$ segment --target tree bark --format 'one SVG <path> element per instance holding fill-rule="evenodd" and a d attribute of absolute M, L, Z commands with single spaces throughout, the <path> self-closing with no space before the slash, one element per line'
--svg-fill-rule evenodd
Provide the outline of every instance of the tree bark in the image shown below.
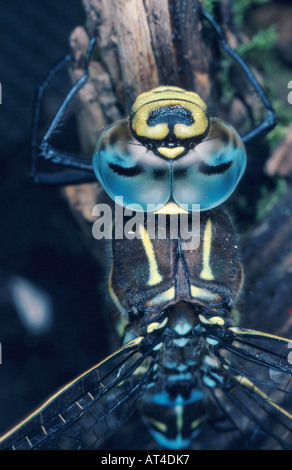
<path fill-rule="evenodd" d="M 292 157 L 291 159 L 292 151 L 292 124 L 290 124 L 288 131 L 286 135 L 279 144 L 276 148 L 267 162 L 265 168 L 266 173 L 271 176 L 280 176 L 288 178 L 291 182 L 292 174 Z"/>

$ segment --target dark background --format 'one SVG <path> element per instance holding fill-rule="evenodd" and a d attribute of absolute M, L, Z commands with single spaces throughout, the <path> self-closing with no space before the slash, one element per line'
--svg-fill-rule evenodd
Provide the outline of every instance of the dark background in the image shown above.
<path fill-rule="evenodd" d="M 68 52 L 68 36 L 75 26 L 84 25 L 84 13 L 80 0 L 47 0 L 40 2 L 36 0 L 2 0 L 0 6 L 0 81 L 2 85 L 2 103 L 0 107 L 0 180 L 0 213 L 1 219 L 0 242 L 0 340 L 2 347 L 2 363 L 0 367 L 0 434 L 22 418 L 58 388 L 95 363 L 107 354 L 101 313 L 102 308 L 98 289 L 100 269 L 91 258 L 83 242 L 79 228 L 57 188 L 35 186 L 29 178 L 30 146 L 30 133 L 33 105 L 36 89 L 50 69 Z M 19 276 L 45 291 L 50 297 L 52 304 L 52 321 L 49 330 L 36 335 L 21 322 L 10 290 L 15 276 Z M 61 97 L 66 91 L 59 90 Z"/>

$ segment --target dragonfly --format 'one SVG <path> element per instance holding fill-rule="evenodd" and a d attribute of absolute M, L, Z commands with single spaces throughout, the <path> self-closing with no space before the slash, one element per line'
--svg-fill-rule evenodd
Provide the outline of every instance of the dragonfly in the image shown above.
<path fill-rule="evenodd" d="M 215 31 L 225 52 L 235 60 L 267 109 L 267 115 L 259 125 L 241 137 L 230 124 L 210 115 L 205 102 L 196 93 L 176 87 L 162 86 L 137 96 L 128 118 L 112 124 L 100 134 L 91 163 L 78 157 L 60 152 L 50 144 L 50 138 L 58 127 L 73 96 L 83 87 L 89 76 L 88 67 L 95 41 L 91 40 L 87 54 L 84 74 L 64 100 L 33 158 L 33 174 L 36 182 L 66 184 L 98 180 L 112 200 L 116 198 L 126 208 L 134 208 L 134 219 L 127 215 L 122 224 L 123 237 L 116 237 L 116 223 L 111 223 L 111 264 L 108 275 L 108 294 L 115 308 L 111 317 L 112 328 L 120 345 L 111 355 L 78 376 L 50 397 L 38 408 L 0 438 L 0 448 L 21 450 L 42 449 L 99 449 L 119 430 L 136 409 L 159 449 L 189 449 L 209 427 L 227 436 L 230 448 L 241 442 L 249 448 L 292 448 L 292 370 L 289 339 L 241 327 L 239 307 L 244 277 L 234 224 L 225 204 L 239 183 L 246 166 L 245 144 L 269 131 L 275 124 L 274 111 L 264 91 L 247 65 L 228 45 L 220 28 L 210 15 L 202 9 L 202 15 Z M 76 171 L 51 174 L 42 173 L 38 168 L 39 158 Z M 57 66 L 40 89 L 40 96 L 57 70 Z M 38 122 L 39 105 L 37 103 L 35 124 Z"/>

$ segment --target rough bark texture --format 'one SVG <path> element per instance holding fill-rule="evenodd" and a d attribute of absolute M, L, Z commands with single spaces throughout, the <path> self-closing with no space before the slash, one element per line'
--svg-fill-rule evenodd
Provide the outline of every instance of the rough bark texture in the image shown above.
<path fill-rule="evenodd" d="M 285 137 L 276 148 L 267 162 L 265 169 L 266 173 L 271 176 L 283 176 L 289 178 L 291 181 L 292 173 L 292 157 L 291 159 L 292 151 L 292 124 L 290 124 L 289 129 Z"/>
<path fill-rule="evenodd" d="M 103 62 L 111 78 L 113 89 L 119 98 L 119 102 L 125 110 L 137 94 L 163 84 L 179 85 L 194 88 L 194 81 L 201 87 L 198 93 L 209 94 L 209 62 L 206 56 L 206 48 L 201 36 L 201 25 L 198 19 L 197 2 L 170 0 L 138 0 L 134 2 L 127 0 L 116 2 L 112 0 L 84 0 L 83 4 L 88 16 L 88 30 L 90 34 L 98 34 L 98 41 L 97 45 Z"/>

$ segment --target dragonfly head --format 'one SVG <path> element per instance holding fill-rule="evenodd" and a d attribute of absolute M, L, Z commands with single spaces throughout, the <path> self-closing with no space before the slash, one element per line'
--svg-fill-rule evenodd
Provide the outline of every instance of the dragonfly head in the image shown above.
<path fill-rule="evenodd" d="M 131 206 L 132 210 L 143 212 L 169 212 L 169 207 L 189 212 L 205 211 L 220 205 L 232 194 L 244 172 L 246 164 L 246 153 L 241 138 L 232 126 L 217 118 L 210 118 L 204 101 L 195 93 L 174 87 L 161 87 L 139 95 L 132 107 L 129 118 L 117 122 L 103 131 L 97 143 L 93 158 L 93 167 L 98 180 L 112 199 L 126 207 Z"/>

